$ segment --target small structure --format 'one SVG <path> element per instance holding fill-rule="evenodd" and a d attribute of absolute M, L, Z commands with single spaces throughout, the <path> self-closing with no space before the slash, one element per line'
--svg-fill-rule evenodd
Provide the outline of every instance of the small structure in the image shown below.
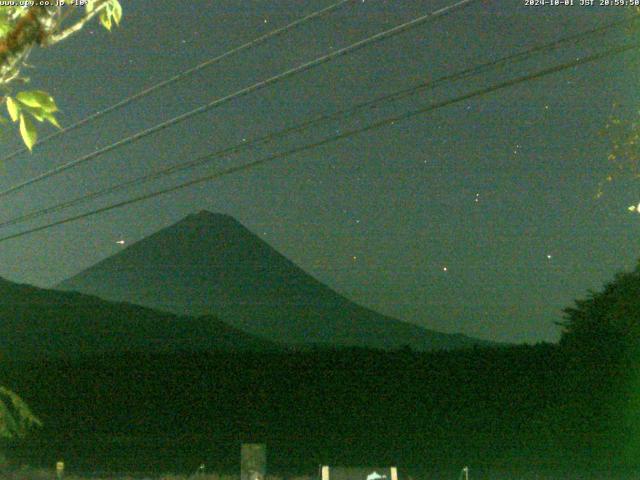
<path fill-rule="evenodd" d="M 321 466 L 321 480 L 398 480 L 398 476 L 397 467 L 339 467 Z"/>
<path fill-rule="evenodd" d="M 251 444 L 242 444 L 241 449 L 241 476 L 240 480 L 265 480 L 266 474 L 266 444 L 253 443 Z"/>
<path fill-rule="evenodd" d="M 63 461 L 61 460 L 56 462 L 56 479 L 58 480 L 62 480 L 64 476 L 65 465 Z"/>

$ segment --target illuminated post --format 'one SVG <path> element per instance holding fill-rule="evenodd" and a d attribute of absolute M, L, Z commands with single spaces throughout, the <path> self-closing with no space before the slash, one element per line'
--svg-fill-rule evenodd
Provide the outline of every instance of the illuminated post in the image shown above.
<path fill-rule="evenodd" d="M 56 463 L 56 479 L 58 480 L 62 480 L 64 473 L 65 463 L 61 460 L 57 462 Z"/>
<path fill-rule="evenodd" d="M 329 480 L 329 466 L 322 466 L 321 473 L 321 480 Z"/>
<path fill-rule="evenodd" d="M 465 480 L 469 480 L 469 467 L 465 466 L 463 469 L 464 479 Z"/>
<path fill-rule="evenodd" d="M 397 467 L 390 467 L 391 479 L 392 480 L 398 480 L 398 478 Z"/>
<path fill-rule="evenodd" d="M 242 444 L 241 449 L 241 480 L 264 480 L 266 475 L 266 444 Z"/>

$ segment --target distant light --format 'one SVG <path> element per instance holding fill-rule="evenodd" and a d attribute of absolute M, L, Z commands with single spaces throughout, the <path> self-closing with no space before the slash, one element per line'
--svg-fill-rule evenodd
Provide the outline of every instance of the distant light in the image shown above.
<path fill-rule="evenodd" d="M 448 270 L 446 266 L 444 267 L 443 268 L 444 273 L 445 272 L 449 271 Z"/>
<path fill-rule="evenodd" d="M 552 257 L 552 255 L 551 254 L 547 254 L 547 259 L 551 259 Z"/>
<path fill-rule="evenodd" d="M 116 243 L 120 245 L 124 245 L 125 244 L 125 240 L 121 240 L 123 239 L 119 240 Z"/>
<path fill-rule="evenodd" d="M 354 261 L 357 260 L 357 256 L 354 255 L 352 258 Z"/>
<path fill-rule="evenodd" d="M 629 205 L 628 210 L 632 212 L 636 212 L 640 213 L 640 202 L 637 206 L 635 205 L 630 206 Z"/>

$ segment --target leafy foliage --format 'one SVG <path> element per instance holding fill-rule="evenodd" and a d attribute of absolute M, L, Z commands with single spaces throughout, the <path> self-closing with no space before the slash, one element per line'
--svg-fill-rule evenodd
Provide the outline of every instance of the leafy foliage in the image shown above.
<path fill-rule="evenodd" d="M 122 8 L 120 4 L 117 0 L 113 0 L 106 3 L 106 6 L 100 14 L 100 22 L 107 30 L 111 30 L 112 24 L 119 25 L 122 17 Z M 100 2 L 97 0 L 93 0 L 88 3 L 86 9 L 90 12 L 95 10 Z"/>
<path fill-rule="evenodd" d="M 122 18 L 122 7 L 118 0 L 88 0 L 82 8 L 69 2 L 61 6 L 31 5 L 20 5 L 17 1 L 14 5 L 0 6 L 0 86 L 6 95 L 0 99 L 6 103 L 8 114 L 12 121 L 19 124 L 19 129 L 23 142 L 31 151 L 37 140 L 37 132 L 33 120 L 40 123 L 47 122 L 61 128 L 54 114 L 58 110 L 54 100 L 49 94 L 40 90 L 20 91 L 11 97 L 13 84 L 26 83 L 29 79 L 22 76 L 21 72 L 25 61 L 32 49 L 36 46 L 45 47 L 53 45 L 80 31 L 92 18 L 97 18 L 104 28 L 110 31 L 114 24 L 118 26 Z"/>
<path fill-rule="evenodd" d="M 31 151 L 37 140 L 37 131 L 33 120 L 40 123 L 47 122 L 56 127 L 61 128 L 54 114 L 59 110 L 55 101 L 47 92 L 39 90 L 30 90 L 18 91 L 12 96 L 12 86 L 17 83 L 26 83 L 29 79 L 20 75 L 25 61 L 34 46 L 44 47 L 53 45 L 80 31 L 84 25 L 97 16 L 100 22 L 109 31 L 113 24 L 119 24 L 122 17 L 122 8 L 118 0 L 88 0 L 83 9 L 69 2 L 63 6 L 42 5 L 37 3 L 30 5 L 17 3 L 0 6 L 0 87 L 5 94 L 1 99 L 6 105 L 8 115 L 13 122 L 19 124 L 19 132 L 27 148 Z M 31 427 L 40 425 L 40 421 L 33 415 L 24 401 L 9 389 L 0 386 L 0 438 L 10 439 L 24 436 Z"/>
<path fill-rule="evenodd" d="M 227 465 L 237 465 L 238 439 L 258 439 L 268 444 L 270 469 L 276 465 L 313 470 L 318 463 L 429 465 L 458 465 L 462 462 L 508 464 L 521 461 L 530 469 L 532 457 L 536 462 L 565 459 L 560 448 L 564 425 L 557 406 L 568 403 L 560 351 L 555 345 L 522 346 L 435 352 L 381 351 L 355 348 L 278 352 L 184 352 L 161 354 L 137 351 L 83 356 L 70 359 L 0 364 L 0 375 L 10 385 L 23 385 L 45 424 L 37 437 L 46 439 L 43 454 L 49 449 L 75 466 L 90 458 L 92 468 L 102 468 L 105 461 L 112 468 L 167 471 L 182 463 L 191 467 L 216 455 Z M 457 478 L 453 476 L 434 475 L 417 478 Z M 110 446 L 98 455 L 101 444 Z M 82 442 L 69 442 L 73 438 L 82 438 Z"/>
<path fill-rule="evenodd" d="M 19 122 L 21 136 L 26 146 L 31 150 L 37 139 L 37 133 L 30 117 L 39 122 L 47 121 L 56 127 L 61 128 L 54 114 L 58 110 L 54 100 L 50 95 L 42 91 L 22 91 L 17 94 L 16 99 L 10 97 L 6 97 L 7 107 L 10 117 L 13 122 Z"/>
<path fill-rule="evenodd" d="M 610 149 L 607 159 L 610 165 L 610 170 L 608 174 L 600 183 L 598 188 L 597 197 L 603 196 L 606 184 L 617 179 L 626 178 L 636 179 L 640 178 L 640 121 L 636 120 L 630 122 L 622 120 L 619 115 L 611 114 L 600 135 L 607 138 L 610 144 Z"/>
<path fill-rule="evenodd" d="M 620 358 L 625 354 L 635 353 L 636 347 L 640 341 L 640 264 L 633 272 L 620 273 L 615 276 L 614 280 L 606 285 L 600 293 L 591 291 L 586 299 L 576 301 L 575 306 L 565 309 L 565 321 L 561 324 L 564 328 L 561 344 L 579 349 L 584 353 L 615 356 Z"/>
<path fill-rule="evenodd" d="M 31 428 L 42 425 L 40 421 L 31 411 L 25 402 L 17 395 L 7 388 L 0 386 L 0 438 L 11 439 L 24 437 Z"/>
<path fill-rule="evenodd" d="M 612 449 L 611 455 L 621 462 L 636 462 L 640 455 L 640 359 L 640 263 L 633 271 L 620 273 L 599 292 L 590 292 L 587 298 L 575 301 L 575 306 L 565 309 L 565 321 L 561 324 L 564 328 L 560 344 L 564 351 L 568 354 L 571 370 L 568 381 L 577 394 L 573 408 L 581 413 L 584 418 L 599 418 L 599 423 L 595 430 L 607 431 L 609 436 L 606 442 Z"/>

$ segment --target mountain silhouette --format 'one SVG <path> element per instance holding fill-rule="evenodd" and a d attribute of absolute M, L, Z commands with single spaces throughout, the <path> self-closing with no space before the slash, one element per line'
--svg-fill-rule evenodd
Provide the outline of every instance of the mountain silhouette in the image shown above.
<path fill-rule="evenodd" d="M 274 344 L 251 336 L 230 326 L 211 316 L 192 318 L 157 311 L 132 304 L 109 302 L 96 297 L 75 292 L 63 292 L 14 283 L 0 278 L 0 354 L 3 358 L 18 359 L 41 357 L 69 357 L 90 354 L 130 352 L 162 353 L 252 350 L 277 350 Z"/>
<path fill-rule="evenodd" d="M 488 343 L 458 334 L 446 334 L 428 330 L 378 313 L 354 303 L 312 277 L 230 216 L 203 211 L 186 218 L 143 239 L 59 284 L 56 288 L 78 291 L 111 300 L 130 302 L 179 314 L 196 315 L 214 315 L 230 325 L 253 335 L 294 345 L 353 346 L 389 349 L 404 347 L 423 350 L 456 348 Z"/>

